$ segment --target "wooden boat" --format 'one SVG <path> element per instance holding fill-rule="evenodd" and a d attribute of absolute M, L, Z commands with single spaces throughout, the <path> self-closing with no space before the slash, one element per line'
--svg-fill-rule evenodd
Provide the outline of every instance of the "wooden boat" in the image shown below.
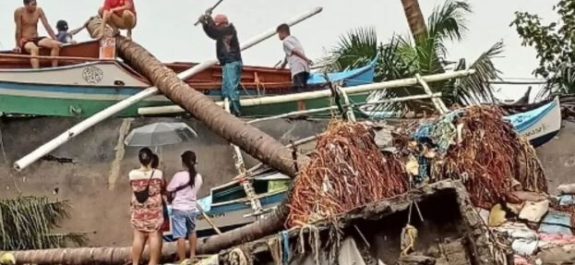
<path fill-rule="evenodd" d="M 554 99 L 546 104 L 529 111 L 508 116 L 504 119 L 511 123 L 519 134 L 527 138 L 534 147 L 540 146 L 551 140 L 556 135 L 557 135 L 561 127 L 562 118 L 559 97 L 555 97 Z"/>
<path fill-rule="evenodd" d="M 253 211 L 251 207 L 250 202 L 243 188 L 238 181 L 234 181 L 211 189 L 210 195 L 197 201 L 215 225 L 223 232 L 254 222 L 257 217 L 253 215 Z M 253 186 L 258 199 L 259 199 L 263 209 L 268 211 L 272 209 L 285 199 L 291 179 L 285 175 L 271 170 L 266 171 L 255 177 L 253 181 Z M 196 230 L 199 237 L 209 236 L 215 233 L 212 227 L 201 215 L 198 218 Z M 166 241 L 172 241 L 170 230 L 163 234 Z"/>
<path fill-rule="evenodd" d="M 29 56 L 21 55 L 10 52 L 0 52 L 0 112 L 7 114 L 21 114 L 45 116 L 67 116 L 84 117 L 89 116 L 105 108 L 150 86 L 150 82 L 144 77 L 129 66 L 129 62 L 117 60 L 100 60 L 100 44 L 96 40 L 63 47 L 59 59 L 61 67 L 48 67 L 52 58 L 48 57 L 40 57 L 42 69 L 30 69 Z M 283 95 L 295 93 L 291 80 L 291 73 L 287 70 L 263 67 L 245 66 L 242 73 L 240 94 L 242 98 L 253 98 L 272 95 Z M 222 79 L 221 66 L 214 66 L 184 81 L 191 86 L 216 100 L 220 100 L 220 90 Z M 375 62 L 361 68 L 339 73 L 328 74 L 330 81 L 339 83 L 343 86 L 373 83 Z M 243 111 L 246 116 L 265 116 L 297 110 L 297 103 L 262 107 L 248 107 Z M 142 107 L 172 105 L 168 99 L 161 95 L 149 98 L 123 111 L 119 116 L 137 116 L 137 109 Z M 312 90 L 323 89 L 327 81 L 322 74 L 311 75 L 308 83 Z M 164 64 L 178 73 L 191 68 L 195 63 L 179 63 Z M 329 98 L 310 101 L 307 107 L 312 109 L 330 104 Z M 46 50 L 41 55 L 46 56 Z"/>

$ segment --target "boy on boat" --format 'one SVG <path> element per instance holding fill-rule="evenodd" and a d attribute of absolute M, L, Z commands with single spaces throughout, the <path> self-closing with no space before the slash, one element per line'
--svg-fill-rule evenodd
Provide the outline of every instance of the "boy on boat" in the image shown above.
<path fill-rule="evenodd" d="M 16 26 L 15 38 L 16 44 L 15 52 L 26 52 L 33 56 L 38 56 L 40 48 L 46 48 L 51 50 L 50 55 L 54 57 L 58 56 L 60 52 L 61 43 L 55 40 L 56 36 L 53 30 L 50 26 L 43 10 L 37 6 L 37 0 L 23 0 L 24 6 L 15 10 L 14 15 L 14 19 Z M 46 37 L 40 37 L 38 33 L 38 22 L 41 21 L 50 38 Z M 40 61 L 36 58 L 31 58 L 31 66 L 36 69 L 40 67 Z M 54 67 L 58 66 L 58 60 L 54 59 L 52 62 L 52 66 Z"/>
<path fill-rule="evenodd" d="M 222 67 L 223 71 L 222 98 L 228 98 L 231 104 L 230 109 L 234 115 L 239 116 L 240 114 L 240 108 L 238 88 L 240 84 L 243 64 L 242 61 L 240 48 L 236 30 L 233 24 L 229 23 L 228 18 L 224 15 L 215 15 L 214 19 L 208 15 L 202 15 L 199 20 L 202 24 L 206 35 L 216 41 L 216 51 L 219 62 Z"/>
<path fill-rule="evenodd" d="M 77 43 L 73 40 L 73 36 L 80 32 L 81 31 L 86 27 L 87 23 L 87 21 L 85 24 L 78 28 L 71 31 L 68 31 L 69 27 L 68 28 L 68 23 L 64 20 L 59 20 L 56 25 L 58 32 L 56 36 L 58 41 L 64 44 L 72 44 Z"/>
<path fill-rule="evenodd" d="M 280 40 L 283 42 L 283 48 L 286 55 L 281 67 L 283 69 L 289 63 L 292 76 L 292 82 L 297 92 L 301 92 L 307 90 L 307 82 L 310 75 L 310 66 L 313 62 L 308 58 L 306 56 L 303 47 L 298 39 L 290 34 L 290 26 L 286 24 L 282 24 L 277 27 L 276 31 Z M 298 101 L 298 110 L 305 110 L 305 105 L 303 101 Z"/>
<path fill-rule="evenodd" d="M 290 34 L 290 26 L 286 24 L 282 24 L 277 27 L 276 31 L 280 40 L 283 42 L 283 48 L 286 55 L 281 67 L 283 69 L 289 63 L 290 68 L 292 75 L 293 83 L 297 91 L 299 92 L 307 89 L 307 83 L 310 73 L 310 66 L 313 62 L 308 58 L 306 56 L 303 47 L 298 39 Z"/>
<path fill-rule="evenodd" d="M 99 14 L 103 21 L 100 31 L 100 38 L 104 36 L 104 32 L 106 24 L 110 25 L 115 31 L 119 29 L 123 29 L 127 30 L 127 38 L 131 39 L 133 29 L 137 23 L 137 15 L 135 7 L 133 0 L 105 0 L 103 7 L 99 9 Z"/>

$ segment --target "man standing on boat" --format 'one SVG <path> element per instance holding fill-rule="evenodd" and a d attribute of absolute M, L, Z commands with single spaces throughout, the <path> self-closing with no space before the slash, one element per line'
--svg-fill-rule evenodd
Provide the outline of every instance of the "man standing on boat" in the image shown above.
<path fill-rule="evenodd" d="M 199 20 L 202 24 L 204 30 L 208 37 L 216 40 L 216 47 L 217 57 L 223 70 L 222 97 L 230 99 L 230 110 L 234 115 L 239 116 L 240 114 L 240 108 L 238 88 L 240 84 L 243 62 L 242 64 L 241 52 L 236 30 L 233 24 L 229 23 L 228 18 L 224 15 L 215 15 L 213 19 L 208 15 L 202 15 Z"/>
<path fill-rule="evenodd" d="M 99 38 L 103 37 L 106 24 L 110 25 L 115 31 L 119 29 L 123 29 L 127 30 L 127 38 L 131 39 L 133 29 L 137 23 L 137 15 L 133 0 L 105 0 L 104 5 L 99 11 L 99 15 L 102 17 L 103 21 L 100 31 Z"/>
<path fill-rule="evenodd" d="M 306 56 L 303 47 L 297 38 L 291 35 L 289 25 L 285 24 L 282 24 L 277 27 L 276 31 L 280 39 L 283 43 L 283 48 L 285 52 L 286 56 L 281 66 L 282 70 L 289 63 L 292 76 L 292 82 L 297 92 L 302 92 L 307 90 L 307 84 L 310 74 L 310 66 L 313 62 L 308 58 Z M 298 101 L 298 110 L 305 110 L 305 103 L 302 101 Z"/>
<path fill-rule="evenodd" d="M 56 36 L 53 30 L 49 24 L 45 14 L 41 7 L 37 7 L 37 0 L 23 0 L 24 6 L 15 10 L 14 15 L 14 19 L 16 26 L 15 36 L 16 44 L 15 52 L 26 52 L 33 56 L 38 56 L 40 48 L 46 48 L 52 50 L 50 55 L 54 57 L 59 56 L 61 43 L 55 40 Z M 38 23 L 40 20 L 51 38 L 44 37 L 40 37 L 38 33 Z M 38 58 L 31 58 L 31 66 L 36 69 L 40 67 L 40 63 Z M 58 60 L 54 59 L 52 62 L 52 66 L 54 67 L 58 66 Z"/>

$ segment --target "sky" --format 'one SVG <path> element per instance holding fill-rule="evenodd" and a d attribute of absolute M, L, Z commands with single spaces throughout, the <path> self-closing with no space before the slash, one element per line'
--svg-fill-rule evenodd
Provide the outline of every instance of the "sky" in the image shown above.
<path fill-rule="evenodd" d="M 355 28 L 362 27 L 375 27 L 379 40 L 385 42 L 395 34 L 409 35 L 408 25 L 404 15 L 400 0 L 245 0 L 224 0 L 214 13 L 225 13 L 237 29 L 240 42 L 275 27 L 281 23 L 317 7 L 323 7 L 323 12 L 292 28 L 292 34 L 302 42 L 308 57 L 319 59 L 337 44 L 339 36 Z M 473 9 L 473 13 L 467 17 L 468 28 L 463 41 L 448 44 L 449 59 L 454 60 L 465 57 L 468 65 L 499 40 L 503 40 L 505 45 L 504 54 L 495 61 L 496 67 L 502 71 L 504 79 L 533 79 L 532 72 L 537 65 L 534 48 L 521 46 L 521 41 L 514 29 L 509 26 L 514 17 L 514 11 L 526 11 L 539 14 L 547 23 L 558 19 L 551 7 L 557 0 L 468 0 Z M 166 62 L 183 61 L 200 62 L 209 59 L 215 58 L 215 43 L 205 36 L 201 28 L 192 26 L 198 17 L 217 0 L 135 0 L 138 16 L 138 24 L 133 34 L 133 38 L 161 60 Z M 103 0 L 38 0 L 38 5 L 43 8 L 52 26 L 60 19 L 67 20 L 71 28 L 82 25 L 89 17 L 96 14 Z M 248 50 L 243 53 L 244 64 L 249 65 L 272 66 L 284 57 L 280 41 L 275 37 Z M 0 50 L 13 49 L 15 44 L 14 33 L 13 10 L 22 5 L 22 0 L 0 0 Z M 523 86 L 504 86 L 498 94 L 501 98 L 515 98 L 521 96 L 527 88 Z M 445 0 L 419 0 L 422 11 L 427 18 L 434 8 Z M 74 38 L 78 41 L 88 39 L 88 34 L 83 32 Z M 41 26 L 40 34 L 46 34 Z"/>

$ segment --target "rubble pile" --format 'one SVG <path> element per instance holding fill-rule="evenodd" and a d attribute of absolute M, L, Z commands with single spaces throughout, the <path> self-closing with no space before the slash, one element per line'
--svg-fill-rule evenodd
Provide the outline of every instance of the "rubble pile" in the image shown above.
<path fill-rule="evenodd" d="M 515 255 L 515 264 L 556 264 L 568 260 L 575 261 L 575 239 L 573 235 L 575 204 L 575 185 L 563 185 L 559 187 L 561 197 L 550 197 L 547 192 L 547 182 L 541 165 L 533 149 L 526 140 L 517 135 L 510 124 L 503 122 L 503 116 L 500 109 L 491 107 L 471 107 L 453 111 L 436 119 L 409 125 L 395 132 L 394 143 L 402 158 L 413 183 L 418 186 L 448 178 L 462 180 L 470 195 L 470 200 L 482 217 L 484 221 L 498 237 L 504 237 L 511 242 L 510 248 Z"/>
<path fill-rule="evenodd" d="M 416 185 L 422 185 L 444 179 L 461 179 L 465 183 L 474 205 L 484 208 L 490 208 L 501 200 L 519 184 L 523 190 L 547 192 L 547 183 L 540 163 L 533 149 L 526 140 L 517 135 L 510 124 L 503 122 L 502 112 L 497 108 L 476 106 L 453 111 L 436 119 L 402 129 L 394 133 L 394 144 L 404 158 L 408 172 L 412 175 Z"/>
<path fill-rule="evenodd" d="M 331 124 L 325 134 L 318 139 L 315 151 L 311 155 L 311 161 L 300 173 L 295 182 L 290 198 L 290 212 L 287 222 L 287 227 L 301 226 L 323 219 L 332 218 L 345 213 L 350 210 L 374 201 L 380 200 L 404 193 L 408 191 L 408 177 L 401 161 L 391 154 L 385 154 L 380 151 L 374 140 L 374 133 L 370 126 L 362 123 L 351 123 L 336 121 Z"/>

